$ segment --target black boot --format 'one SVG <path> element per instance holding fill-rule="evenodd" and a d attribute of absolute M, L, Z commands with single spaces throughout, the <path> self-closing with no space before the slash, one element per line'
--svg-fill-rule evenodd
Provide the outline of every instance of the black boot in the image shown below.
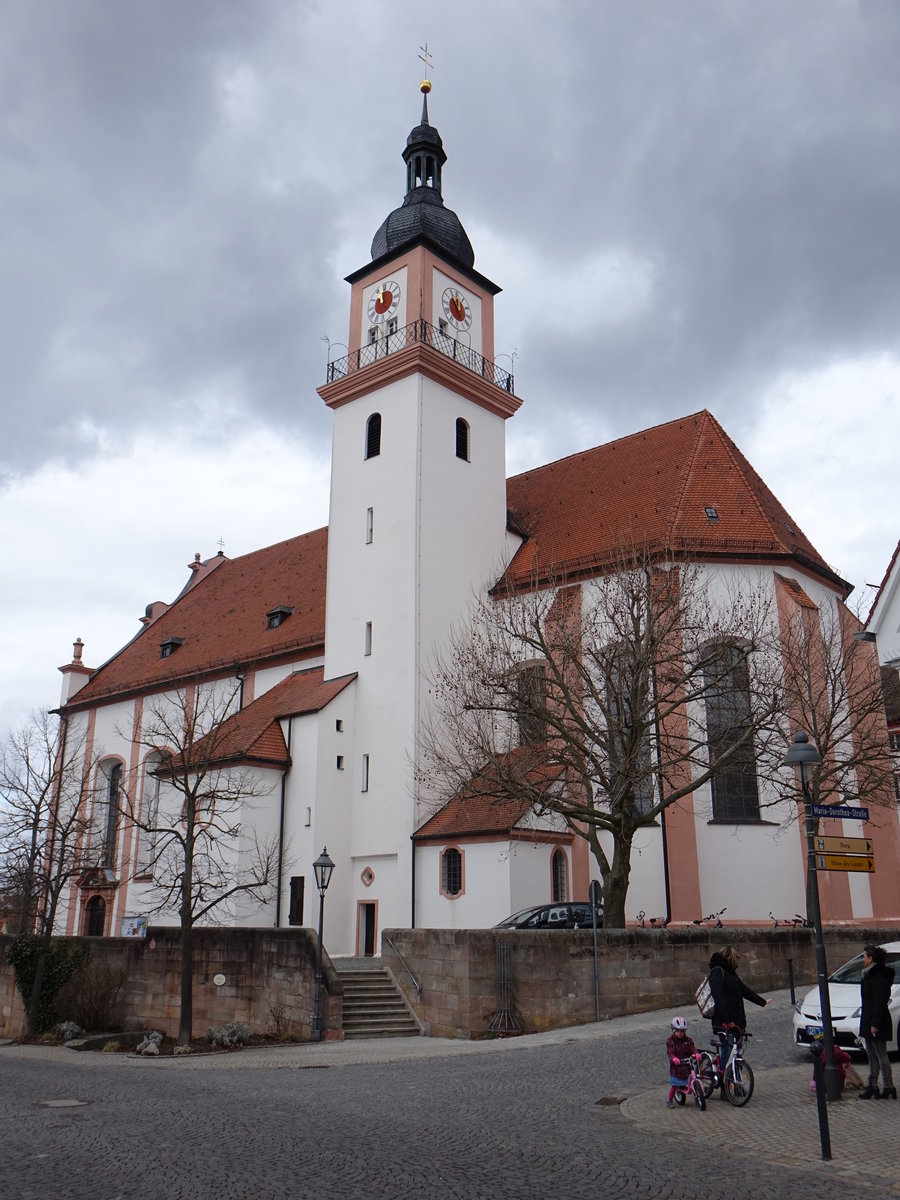
<path fill-rule="evenodd" d="M 864 1089 L 858 1094 L 858 1099 L 863 1100 L 876 1099 L 880 1098 L 879 1091 L 875 1083 L 870 1081 Z"/>
<path fill-rule="evenodd" d="M 897 1094 L 896 1087 L 892 1085 L 883 1089 L 880 1096 L 881 1099 L 897 1099 Z"/>

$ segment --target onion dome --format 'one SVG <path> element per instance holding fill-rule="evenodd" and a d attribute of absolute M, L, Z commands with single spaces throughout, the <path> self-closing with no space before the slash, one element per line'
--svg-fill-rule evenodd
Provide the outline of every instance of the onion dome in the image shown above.
<path fill-rule="evenodd" d="M 441 174 L 446 157 L 439 132 L 428 121 L 427 96 L 432 84 L 426 80 L 422 82 L 423 102 L 421 121 L 409 134 L 403 156 L 406 167 L 406 195 L 401 206 L 389 214 L 376 233 L 371 246 L 372 260 L 394 253 L 415 242 L 426 240 L 433 244 L 453 261 L 469 269 L 474 265 L 474 250 L 457 215 L 444 206 L 441 190 Z"/>

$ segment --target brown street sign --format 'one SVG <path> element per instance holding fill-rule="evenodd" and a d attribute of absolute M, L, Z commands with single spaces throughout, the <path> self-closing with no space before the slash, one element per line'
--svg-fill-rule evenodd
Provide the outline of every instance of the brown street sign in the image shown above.
<path fill-rule="evenodd" d="M 864 856 L 855 856 L 828 854 L 816 854 L 816 866 L 818 870 L 854 872 L 864 872 L 871 873 L 875 871 L 874 857 L 870 855 Z"/>
<path fill-rule="evenodd" d="M 874 845 L 872 839 L 864 838 L 833 836 L 816 836 L 815 841 L 815 849 L 817 853 L 822 853 L 844 855 L 874 855 Z"/>

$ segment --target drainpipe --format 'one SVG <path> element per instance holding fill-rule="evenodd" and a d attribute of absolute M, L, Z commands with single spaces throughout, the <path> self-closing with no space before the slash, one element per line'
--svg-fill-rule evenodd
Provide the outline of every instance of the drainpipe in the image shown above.
<path fill-rule="evenodd" d="M 282 775 L 281 785 L 277 881 L 276 915 L 275 928 L 281 928 L 283 871 L 284 834 L 286 805 L 286 783 L 287 775 L 291 765 L 292 717 L 288 719 L 288 734 L 287 741 L 288 763 Z"/>
<path fill-rule="evenodd" d="M 411 843 L 411 928 L 416 929 L 416 864 L 414 835 L 411 835 L 410 841 Z"/>

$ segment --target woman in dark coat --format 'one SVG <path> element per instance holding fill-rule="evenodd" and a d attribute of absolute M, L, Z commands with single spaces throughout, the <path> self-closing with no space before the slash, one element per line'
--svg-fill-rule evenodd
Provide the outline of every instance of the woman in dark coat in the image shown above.
<path fill-rule="evenodd" d="M 883 1085 L 880 1098 L 897 1099 L 897 1093 L 892 1080 L 892 1071 L 887 1049 L 887 1042 L 892 1036 L 892 1023 L 889 1007 L 890 996 L 895 974 L 894 969 L 886 965 L 886 953 L 882 947 L 870 944 L 863 949 L 863 972 L 860 986 L 861 990 L 860 1035 L 864 1040 L 869 1064 L 869 1075 L 867 1087 L 859 1093 L 859 1099 L 879 1098 L 878 1079 L 880 1070 Z"/>
<path fill-rule="evenodd" d="M 711 1018 L 713 1032 L 719 1036 L 721 1047 L 721 1062 L 724 1066 L 729 1050 L 725 1026 L 736 1024 L 743 1034 L 746 1030 L 747 1021 L 744 1005 L 745 999 L 762 1007 L 768 1005 L 768 1000 L 762 997 L 744 984 L 737 974 L 739 955 L 734 946 L 729 946 L 720 952 L 714 953 L 710 960 L 709 984 L 715 1005 Z"/>

